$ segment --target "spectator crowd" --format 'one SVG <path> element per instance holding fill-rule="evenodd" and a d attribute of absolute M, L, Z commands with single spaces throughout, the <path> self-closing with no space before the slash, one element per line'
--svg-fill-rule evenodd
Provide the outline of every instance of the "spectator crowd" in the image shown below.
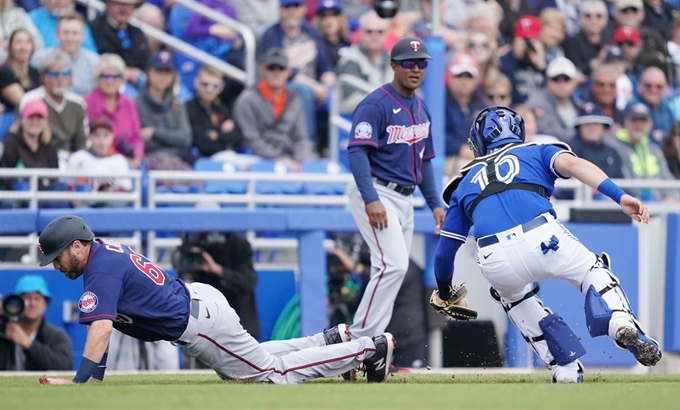
<path fill-rule="evenodd" d="M 238 68 L 244 69 L 247 45 L 241 33 L 171 1 L 105 0 L 105 10 L 89 22 L 74 0 L 0 1 L 0 105 L 1 167 L 107 170 L 113 174 L 131 169 L 191 170 L 198 158 L 243 158 L 246 165 L 263 158 L 275 159 L 297 172 L 306 160 L 328 156 L 330 91 L 341 86 L 339 112 L 348 118 L 366 92 L 338 82 L 338 75 L 352 75 L 376 88 L 392 79 L 388 50 L 405 35 L 430 36 L 436 14 L 446 47 L 445 102 L 446 173 L 449 177 L 473 157 L 466 143 L 470 123 L 479 111 L 492 104 L 515 107 L 527 119 L 527 138 L 537 143 L 559 141 L 571 144 L 576 152 L 617 177 L 648 179 L 680 179 L 680 17 L 677 0 L 440 0 L 440 9 L 433 14 L 430 0 L 403 0 L 398 14 L 392 19 L 379 18 L 371 0 L 199 0 L 203 4 L 247 26 L 256 35 L 257 83 L 248 89 L 208 64 L 202 66 L 143 33 L 132 19 L 168 33 Z M 130 190 L 130 181 L 109 179 L 93 181 L 42 181 L 40 189 Z M 648 200 L 678 201 L 678 193 L 646 189 L 637 193 Z M 4 180 L 6 189 L 22 189 L 16 181 Z"/>

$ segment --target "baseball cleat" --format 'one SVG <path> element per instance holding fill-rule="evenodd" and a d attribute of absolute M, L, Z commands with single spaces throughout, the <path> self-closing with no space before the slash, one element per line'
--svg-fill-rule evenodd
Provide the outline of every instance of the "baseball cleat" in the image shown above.
<path fill-rule="evenodd" d="M 655 340 L 648 337 L 641 332 L 630 327 L 621 327 L 616 334 L 616 341 L 627 348 L 635 356 L 639 363 L 645 366 L 654 366 L 659 362 L 662 356 L 662 352 L 659 348 L 658 344 Z"/>
<path fill-rule="evenodd" d="M 579 360 L 577 360 L 562 366 L 558 365 L 554 365 L 551 369 L 552 379 L 552 383 L 582 383 L 583 381 L 584 368 L 583 367 Z"/>
<path fill-rule="evenodd" d="M 330 345 L 334 344 L 343 343 L 351 341 L 351 334 L 349 328 L 349 326 L 343 323 L 329 329 L 324 330 L 323 333 L 326 345 Z"/>
<path fill-rule="evenodd" d="M 376 348 L 374 355 L 369 359 L 364 361 L 366 371 L 367 383 L 377 383 L 384 382 L 387 378 L 390 372 L 390 366 L 393 356 L 394 350 L 396 346 L 396 341 L 391 333 L 387 332 L 381 335 L 372 338 Z"/>

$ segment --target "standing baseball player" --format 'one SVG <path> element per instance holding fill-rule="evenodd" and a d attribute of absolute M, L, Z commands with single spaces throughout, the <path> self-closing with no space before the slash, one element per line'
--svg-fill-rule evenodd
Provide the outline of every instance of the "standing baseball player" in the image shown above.
<path fill-rule="evenodd" d="M 40 265 L 51 264 L 72 281 L 83 275 L 84 290 L 79 300 L 80 322 L 89 326 L 82 360 L 73 380 L 45 378 L 40 379 L 41 384 L 66 384 L 103 381 L 108 348 L 112 328 L 144 341 L 167 340 L 184 347 L 185 352 L 216 371 L 220 377 L 281 384 L 298 383 L 307 379 L 336 376 L 353 368 L 363 361 L 366 366 L 368 382 L 383 382 L 387 377 L 395 343 L 389 332 L 373 338 L 364 337 L 351 341 L 345 324 L 308 337 L 282 341 L 273 341 L 260 344 L 244 330 L 237 315 L 221 292 L 206 284 L 198 283 L 187 284 L 169 275 L 146 258 L 128 247 L 106 239 L 95 238 L 91 230 L 82 219 L 75 216 L 62 216 L 51 222 L 40 235 L 39 243 L 44 255 Z"/>
<path fill-rule="evenodd" d="M 595 165 L 574 155 L 566 143 L 538 145 L 525 142 L 524 118 L 507 107 L 488 107 L 477 116 L 470 131 L 468 142 L 476 158 L 461 170 L 461 175 L 454 178 L 445 187 L 442 197 L 449 206 L 441 232 L 435 258 L 435 271 L 438 287 L 433 293 L 430 302 L 437 311 L 453 318 L 465 318 L 472 309 L 468 308 L 464 288 L 451 288 L 455 253 L 465 241 L 472 224 L 478 248 L 477 262 L 482 274 L 490 284 L 492 296 L 499 301 L 510 318 L 536 353 L 551 369 L 553 383 L 581 382 L 583 370 L 578 358 L 586 353 L 579 340 L 560 316 L 546 308 L 536 294 L 539 289 L 532 284 L 551 278 L 565 279 L 585 296 L 586 322 L 591 336 L 610 335 L 618 346 L 633 353 L 638 361 L 645 366 L 654 366 L 662 357 L 657 342 L 646 335 L 641 325 L 636 319 L 618 279 L 611 271 L 611 261 L 607 254 L 596 255 L 590 251 L 559 222 L 549 199 L 553 192 L 556 179 L 573 177 L 604 194 L 619 204 L 624 213 L 639 222 L 649 223 L 649 211 L 639 200 L 627 194 L 613 182 Z"/>
<path fill-rule="evenodd" d="M 349 164 L 356 183 L 348 192 L 350 210 L 362 236 L 370 248 L 372 269 L 369 282 L 350 328 L 352 337 L 367 336 L 384 332 L 391 318 L 395 300 L 408 267 L 414 226 L 413 193 L 419 186 L 433 214 L 438 232 L 445 217 L 438 198 L 431 159 L 435 156 L 431 134 L 431 116 L 423 101 L 414 93 L 423 82 L 430 57 L 422 40 L 414 37 L 407 37 L 399 40 L 391 50 L 391 65 L 394 75 L 393 81 L 378 88 L 359 103 L 353 114 L 348 151 Z"/>

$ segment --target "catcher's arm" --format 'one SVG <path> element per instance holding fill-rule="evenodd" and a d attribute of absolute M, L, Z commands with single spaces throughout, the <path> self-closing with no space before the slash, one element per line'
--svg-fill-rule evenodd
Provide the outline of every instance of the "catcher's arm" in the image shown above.
<path fill-rule="evenodd" d="M 451 288 L 452 296 L 446 300 L 442 300 L 439 296 L 439 290 L 434 290 L 430 298 L 430 305 L 439 313 L 447 316 L 452 319 L 463 320 L 475 320 L 478 316 L 478 312 L 475 310 L 469 307 L 469 303 L 466 298 L 467 290 L 463 285 Z"/>

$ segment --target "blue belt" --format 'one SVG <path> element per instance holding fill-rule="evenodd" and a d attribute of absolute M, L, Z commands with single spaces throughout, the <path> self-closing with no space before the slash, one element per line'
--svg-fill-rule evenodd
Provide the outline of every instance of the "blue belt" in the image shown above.
<path fill-rule="evenodd" d="M 539 217 L 525 223 L 521 225 L 523 232 L 527 232 L 545 224 L 549 222 L 545 216 L 539 216 Z M 480 238 L 477 242 L 479 248 L 485 247 L 499 243 L 500 241 L 496 234 Z"/>
<path fill-rule="evenodd" d="M 416 190 L 416 185 L 400 185 L 380 178 L 374 177 L 373 181 L 378 184 L 386 187 L 393 190 L 398 193 L 404 196 L 410 196 Z"/>

